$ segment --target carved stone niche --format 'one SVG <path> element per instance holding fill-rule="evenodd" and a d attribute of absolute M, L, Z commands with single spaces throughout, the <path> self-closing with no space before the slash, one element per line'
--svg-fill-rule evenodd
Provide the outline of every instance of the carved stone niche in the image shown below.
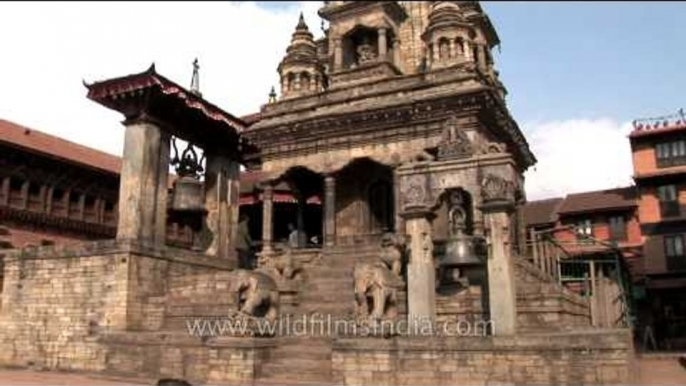
<path fill-rule="evenodd" d="M 508 180 L 502 177 L 492 174 L 487 174 L 482 180 L 481 184 L 482 196 L 484 203 L 500 202 L 507 203 L 514 202 L 515 185 L 514 182 Z"/>
<path fill-rule="evenodd" d="M 421 207 L 427 207 L 431 205 L 431 193 L 429 183 L 429 176 L 425 174 L 413 174 L 415 175 L 403 176 L 400 181 L 400 198 L 402 211 L 406 211 L 410 208 Z"/>
<path fill-rule="evenodd" d="M 466 158 L 470 157 L 475 153 L 471 142 L 464 131 L 459 128 L 457 119 L 453 114 L 443 123 L 443 131 L 440 143 L 438 147 L 438 159 L 442 160 Z"/>

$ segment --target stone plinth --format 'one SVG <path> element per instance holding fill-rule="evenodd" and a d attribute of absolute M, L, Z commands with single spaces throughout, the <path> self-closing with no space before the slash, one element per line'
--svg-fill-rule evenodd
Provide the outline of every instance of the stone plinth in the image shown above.
<path fill-rule="evenodd" d="M 333 383 L 348 385 L 437 385 L 535 384 L 539 385 L 562 384 L 570 385 L 589 384 L 626 384 L 634 379 L 634 358 L 631 332 L 627 330 L 590 331 L 583 332 L 550 334 L 522 335 L 507 337 L 400 337 L 389 339 L 338 339 L 334 341 L 332 359 Z"/>

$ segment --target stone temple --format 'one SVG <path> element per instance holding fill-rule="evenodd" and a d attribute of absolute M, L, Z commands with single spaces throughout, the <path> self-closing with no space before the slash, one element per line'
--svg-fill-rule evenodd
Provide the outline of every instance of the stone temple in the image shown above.
<path fill-rule="evenodd" d="M 507 91 L 499 79 L 490 51 L 501 41 L 481 6 L 475 1 L 327 1 L 318 13 L 329 24 L 324 37 L 316 41 L 301 16 L 278 70 L 281 91 L 248 120 L 231 115 L 203 98 L 195 82 L 190 91 L 157 73 L 153 66 L 142 73 L 86 84 L 89 99 L 124 114 L 125 141 L 120 180 L 116 238 L 64 247 L 40 246 L 5 253 L 0 316 L 0 365 L 103 373 L 152 381 L 164 378 L 183 379 L 195 384 L 587 384 L 624 384 L 632 378 L 634 354 L 630 330 L 592 328 L 589 301 L 558 284 L 552 261 L 533 256 L 527 249 L 521 208 L 525 201 L 523 173 L 537 161 L 505 103 Z M 254 267 L 239 267 L 239 202 L 241 165 L 257 175 L 261 201 L 261 247 Z M 286 245 L 274 241 L 274 226 L 287 221 L 274 215 L 274 189 L 286 183 L 300 208 L 292 219 L 294 238 Z M 194 229 L 192 246 L 166 245 L 169 219 Z M 303 209 L 312 198 L 321 201 L 321 216 L 306 215 Z M 320 235 L 320 242 L 309 242 L 310 235 Z"/>

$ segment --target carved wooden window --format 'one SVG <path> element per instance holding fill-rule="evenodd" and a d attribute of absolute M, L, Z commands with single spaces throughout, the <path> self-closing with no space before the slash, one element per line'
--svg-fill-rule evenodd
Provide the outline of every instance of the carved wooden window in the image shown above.
<path fill-rule="evenodd" d="M 586 242 L 589 240 L 588 238 L 593 236 L 593 222 L 589 219 L 582 219 L 576 223 L 576 231 L 577 239 L 581 242 Z"/>
<path fill-rule="evenodd" d="M 610 239 L 616 241 L 623 241 L 627 240 L 627 229 L 625 220 L 624 216 L 618 215 L 620 216 L 610 216 L 608 220 L 609 224 L 610 235 Z"/>
<path fill-rule="evenodd" d="M 675 185 L 671 184 L 658 187 L 658 196 L 660 203 L 661 217 L 671 217 L 680 215 L 680 211 L 678 199 L 677 189 Z"/>
<path fill-rule="evenodd" d="M 681 140 L 659 143 L 656 146 L 656 154 L 657 166 L 661 168 L 666 167 L 682 165 L 686 164 L 686 140 Z"/>
<path fill-rule="evenodd" d="M 669 235 L 664 237 L 664 242 L 665 254 L 667 262 L 667 266 L 669 270 L 686 269 L 686 256 L 685 245 L 686 243 L 683 234 L 678 234 L 676 235 Z"/>

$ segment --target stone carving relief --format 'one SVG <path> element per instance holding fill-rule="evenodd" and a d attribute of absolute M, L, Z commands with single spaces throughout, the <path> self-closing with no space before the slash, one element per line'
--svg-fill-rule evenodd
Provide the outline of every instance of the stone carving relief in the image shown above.
<path fill-rule="evenodd" d="M 360 45 L 356 49 L 358 59 L 357 62 L 358 65 L 362 65 L 376 60 L 376 55 L 375 50 L 373 45 L 369 43 L 368 37 L 365 37 Z"/>
<path fill-rule="evenodd" d="M 298 264 L 296 262 L 292 254 L 292 250 L 289 248 L 283 252 L 274 254 L 260 256 L 259 264 L 261 269 L 267 271 L 275 277 L 279 279 L 288 280 L 293 280 L 302 271 L 302 267 Z"/>
<path fill-rule="evenodd" d="M 487 142 L 481 147 L 480 152 L 480 154 L 495 154 L 502 153 L 506 152 L 506 146 L 503 144 L 501 144 L 493 142 Z"/>
<path fill-rule="evenodd" d="M 430 201 L 429 192 L 427 188 L 427 181 L 428 177 L 425 175 L 417 174 L 415 175 L 405 176 L 401 178 L 400 190 L 401 200 L 403 209 L 411 207 L 417 207 L 426 206 Z"/>
<path fill-rule="evenodd" d="M 472 144 L 464 131 L 459 129 L 457 119 L 454 115 L 444 121 L 442 138 L 438 148 L 438 158 L 442 160 L 445 159 L 454 159 L 468 157 L 474 154 Z"/>
<path fill-rule="evenodd" d="M 235 274 L 232 287 L 232 291 L 236 298 L 239 313 L 247 317 L 265 318 L 269 320 L 274 320 L 278 317 L 279 307 L 279 294 L 277 286 L 273 278 L 266 273 L 258 270 L 253 271 L 243 270 L 238 270 Z"/>
<path fill-rule="evenodd" d="M 515 187 L 513 182 L 505 179 L 505 178 L 492 174 L 488 174 L 481 182 L 482 196 L 484 202 L 493 201 L 512 201 L 514 198 L 514 191 Z"/>

